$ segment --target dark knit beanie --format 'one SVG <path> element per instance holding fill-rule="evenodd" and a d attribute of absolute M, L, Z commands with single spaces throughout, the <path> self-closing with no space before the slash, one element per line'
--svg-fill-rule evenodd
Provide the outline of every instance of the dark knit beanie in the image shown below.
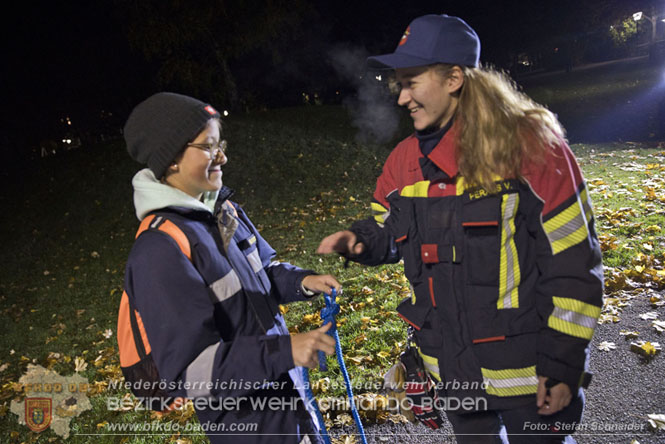
<path fill-rule="evenodd" d="M 196 99 L 175 93 L 163 92 L 153 95 L 135 107 L 131 113 L 124 127 L 124 136 L 129 153 L 134 160 L 147 165 L 158 179 L 162 177 L 177 155 L 184 149 L 187 144 L 197 137 L 211 118 L 220 118 L 219 113 L 211 106 Z"/>

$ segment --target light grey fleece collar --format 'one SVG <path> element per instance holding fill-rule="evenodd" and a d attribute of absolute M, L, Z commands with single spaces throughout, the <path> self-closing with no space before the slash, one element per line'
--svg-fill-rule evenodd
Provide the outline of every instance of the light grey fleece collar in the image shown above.
<path fill-rule="evenodd" d="M 180 207 L 198 210 L 203 210 L 212 213 L 219 191 L 207 192 L 203 194 L 203 203 L 182 191 L 169 185 L 162 183 L 156 179 L 153 173 L 149 168 L 145 168 L 136 173 L 132 180 L 132 184 L 134 189 L 133 199 L 137 218 L 141 220 L 152 211 L 161 209 L 167 207 Z"/>

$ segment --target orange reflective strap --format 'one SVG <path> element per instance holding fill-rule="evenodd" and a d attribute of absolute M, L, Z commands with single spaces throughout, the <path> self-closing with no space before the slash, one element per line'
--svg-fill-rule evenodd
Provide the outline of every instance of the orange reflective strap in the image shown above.
<path fill-rule="evenodd" d="M 138 237 L 143 231 L 147 230 L 154 219 L 156 217 L 153 215 L 149 215 L 141 221 L 140 225 L 137 231 L 135 238 L 139 238 Z"/>
<path fill-rule="evenodd" d="M 119 310 L 117 328 L 117 338 L 119 350 L 121 367 L 129 367 L 140 361 L 140 358 L 134 338 L 130 318 L 130 309 L 129 299 L 127 293 L 123 291 Z M 135 313 L 140 334 L 145 349 L 146 355 L 150 353 L 151 349 L 143 323 L 139 313 L 135 309 Z"/>
<path fill-rule="evenodd" d="M 137 363 L 140 359 L 134 340 L 129 314 L 130 307 L 127 293 L 123 291 L 119 310 L 117 328 L 117 340 L 119 349 L 120 361 L 121 367 L 129 367 Z"/>
<path fill-rule="evenodd" d="M 161 231 L 169 235 L 175 240 L 183 254 L 191 261 L 191 249 L 189 241 L 187 237 L 178 226 L 167 219 L 165 219 L 158 228 Z M 156 215 L 150 215 L 142 220 L 136 234 L 136 239 L 142 233 L 147 230 L 155 219 Z M 234 210 L 235 212 L 235 208 L 231 207 Z"/>
<path fill-rule="evenodd" d="M 136 309 L 135 312 L 139 329 L 141 336 L 142 341 L 145 349 L 146 355 L 149 355 L 151 352 L 151 347 L 149 343 L 145 329 L 143 324 L 142 319 L 138 311 Z"/>
<path fill-rule="evenodd" d="M 179 228 L 169 220 L 165 220 L 159 227 L 159 230 L 171 236 L 176 242 L 184 255 L 191 261 L 191 250 L 189 241 L 185 235 L 180 228 Z"/>

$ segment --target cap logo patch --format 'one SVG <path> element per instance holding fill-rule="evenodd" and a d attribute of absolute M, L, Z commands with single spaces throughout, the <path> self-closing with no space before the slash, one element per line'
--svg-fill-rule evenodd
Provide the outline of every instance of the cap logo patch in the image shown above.
<path fill-rule="evenodd" d="M 410 34 L 410 25 L 405 31 L 400 41 L 398 46 L 405 44 Z"/>
<path fill-rule="evenodd" d="M 204 108 L 209 114 L 213 115 L 217 114 L 217 112 L 212 106 L 208 105 Z"/>

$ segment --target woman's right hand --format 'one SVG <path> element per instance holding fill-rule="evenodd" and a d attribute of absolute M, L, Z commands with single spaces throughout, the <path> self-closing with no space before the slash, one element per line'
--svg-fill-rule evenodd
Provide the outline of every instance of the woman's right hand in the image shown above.
<path fill-rule="evenodd" d="M 328 236 L 322 240 L 316 252 L 319 254 L 329 254 L 335 252 L 345 255 L 349 254 L 354 255 L 360 255 L 364 250 L 364 244 L 357 242 L 356 234 L 349 230 L 345 230 L 334 233 Z"/>
<path fill-rule="evenodd" d="M 330 321 L 328 324 L 314 330 L 305 333 L 291 334 L 291 344 L 293 360 L 295 365 L 311 368 L 315 368 L 318 364 L 318 351 L 320 350 L 329 355 L 335 353 L 335 339 L 325 333 L 333 326 Z"/>

